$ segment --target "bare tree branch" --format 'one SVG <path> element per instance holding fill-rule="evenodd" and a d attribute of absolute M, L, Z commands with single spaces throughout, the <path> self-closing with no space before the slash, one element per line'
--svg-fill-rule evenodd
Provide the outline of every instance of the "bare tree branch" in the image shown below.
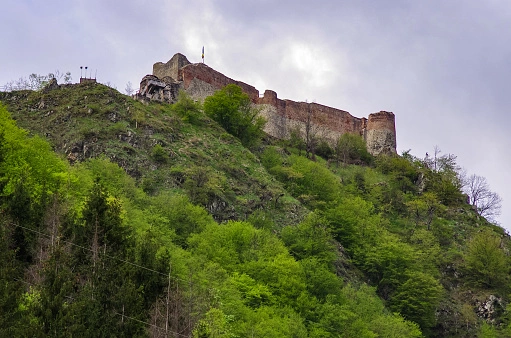
<path fill-rule="evenodd" d="M 489 185 L 484 177 L 473 174 L 466 179 L 466 184 L 464 188 L 465 192 L 469 197 L 470 204 L 474 206 L 479 214 L 491 221 L 494 221 L 496 216 L 500 215 L 502 198 L 496 193 L 491 191 Z"/>

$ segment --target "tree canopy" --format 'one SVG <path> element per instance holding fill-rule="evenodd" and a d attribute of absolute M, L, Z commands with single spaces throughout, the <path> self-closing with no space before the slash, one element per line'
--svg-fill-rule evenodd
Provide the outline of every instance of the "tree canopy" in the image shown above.
<path fill-rule="evenodd" d="M 263 134 L 263 129 L 265 122 L 262 117 L 258 116 L 258 111 L 254 108 L 248 95 L 244 93 L 240 87 L 234 84 L 230 84 L 219 90 L 212 95 L 206 98 L 204 102 L 204 110 L 207 115 L 217 122 L 228 132 L 239 139 L 245 147 L 249 147 L 254 146 L 259 141 Z"/>

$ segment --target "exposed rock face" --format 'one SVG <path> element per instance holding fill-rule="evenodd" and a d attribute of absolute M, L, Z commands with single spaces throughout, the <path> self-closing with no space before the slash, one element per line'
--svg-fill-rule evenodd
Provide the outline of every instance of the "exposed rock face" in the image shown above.
<path fill-rule="evenodd" d="M 486 299 L 477 303 L 476 314 L 477 312 L 478 317 L 482 318 L 491 323 L 496 318 L 504 311 L 503 300 L 493 295 L 491 295 Z"/>
<path fill-rule="evenodd" d="M 152 75 L 145 75 L 140 84 L 140 89 L 138 94 L 137 92 L 137 97 L 142 100 L 153 100 L 163 102 L 174 102 L 177 98 L 178 93 L 181 86 L 179 82 L 174 81 L 171 77 L 167 76 L 160 79 L 156 76 Z"/>
<path fill-rule="evenodd" d="M 266 118 L 265 132 L 277 138 L 282 139 L 288 138 L 291 131 L 296 129 L 304 133 L 306 126 L 317 137 L 325 139 L 333 145 L 343 133 L 354 133 L 360 135 L 365 139 L 368 150 L 371 154 L 376 155 L 383 153 L 396 153 L 396 145 L 395 117 L 393 113 L 382 111 L 372 114 L 367 118 L 356 118 L 346 111 L 314 103 L 300 102 L 279 99 L 274 91 L 266 90 L 261 98 L 258 90 L 249 84 L 231 79 L 202 63 L 191 64 L 184 55 L 177 53 L 166 64 L 159 62 L 153 65 L 153 75 L 147 75 L 142 79 L 137 97 L 142 100 L 154 100 L 172 103 L 176 100 L 179 90 L 185 90 L 193 99 L 202 100 L 228 84 L 237 84 L 248 95 L 254 104 L 258 106 L 261 115 Z"/>

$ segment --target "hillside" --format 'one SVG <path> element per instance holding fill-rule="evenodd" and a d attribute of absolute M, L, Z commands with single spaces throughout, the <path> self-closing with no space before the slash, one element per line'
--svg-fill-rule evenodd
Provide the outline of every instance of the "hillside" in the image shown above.
<path fill-rule="evenodd" d="M 504 230 L 480 217 L 460 190 L 459 174 L 454 155 L 444 155 L 434 159 L 420 159 L 409 154 L 372 157 L 356 137 L 347 135 L 335 150 L 320 142 L 310 160 L 305 152 L 303 140 L 277 141 L 267 135 L 247 148 L 208 115 L 207 108 L 183 98 L 176 104 L 140 103 L 102 84 L 81 84 L 41 90 L 0 93 L 0 165 L 0 237 L 0 282 L 1 336 L 259 337 L 511 337 L 509 302 L 510 286 L 509 269 L 511 244 Z"/>
<path fill-rule="evenodd" d="M 100 84 L 84 84 L 80 85 L 67 85 L 44 93 L 28 92 L 4 93 L 0 99 L 9 106 L 9 110 L 19 126 L 45 138 L 51 143 L 54 150 L 64 156 L 72 163 L 103 156 L 116 163 L 138 182 L 145 192 L 156 195 L 160 189 L 182 189 L 184 185 L 199 185 L 204 188 L 199 197 L 191 193 L 192 201 L 203 205 L 219 221 L 234 219 L 243 219 L 257 210 L 264 210 L 276 217 L 278 222 L 284 225 L 299 221 L 304 216 L 305 210 L 297 201 L 287 195 L 280 198 L 277 212 L 275 199 L 285 192 L 281 186 L 259 163 L 258 159 L 215 123 L 204 116 L 199 127 L 184 122 L 172 112 L 169 105 L 156 103 L 145 105 L 117 92 L 113 89 Z"/>

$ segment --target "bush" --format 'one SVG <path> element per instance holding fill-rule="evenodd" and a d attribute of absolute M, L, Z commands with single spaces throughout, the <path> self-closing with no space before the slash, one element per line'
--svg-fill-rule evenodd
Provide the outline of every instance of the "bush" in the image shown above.
<path fill-rule="evenodd" d="M 367 150 L 366 145 L 364 141 L 360 136 L 353 134 L 349 133 L 345 133 L 338 139 L 335 150 L 335 156 L 338 162 L 342 162 L 346 164 L 358 164 L 362 163 L 367 164 L 371 164 L 373 160 L 372 156 Z"/>
<path fill-rule="evenodd" d="M 261 156 L 261 162 L 266 169 L 269 170 L 274 167 L 282 164 L 282 157 L 278 152 L 275 147 L 267 147 L 264 151 Z"/>
<path fill-rule="evenodd" d="M 157 162 L 161 164 L 164 164 L 168 162 L 170 158 L 168 154 L 163 147 L 159 144 L 156 144 L 152 149 L 151 157 Z"/>
<path fill-rule="evenodd" d="M 321 157 L 325 159 L 329 159 L 333 158 L 334 154 L 334 151 L 330 146 L 325 140 L 321 140 L 317 146 L 316 149 L 316 154 Z"/>
<path fill-rule="evenodd" d="M 318 163 L 297 155 L 291 155 L 288 159 L 290 166 L 276 166 L 270 169 L 270 172 L 276 176 L 279 180 L 285 184 L 287 190 L 308 206 L 314 208 L 324 208 L 326 204 L 333 202 L 339 195 L 340 186 L 337 177 L 324 166 Z"/>
<path fill-rule="evenodd" d="M 171 109 L 185 121 L 190 123 L 196 125 L 200 124 L 200 118 L 202 114 L 201 107 L 200 103 L 196 102 L 187 95 L 184 91 L 180 91 L 178 97 L 178 101 L 174 104 L 173 104 Z"/>

